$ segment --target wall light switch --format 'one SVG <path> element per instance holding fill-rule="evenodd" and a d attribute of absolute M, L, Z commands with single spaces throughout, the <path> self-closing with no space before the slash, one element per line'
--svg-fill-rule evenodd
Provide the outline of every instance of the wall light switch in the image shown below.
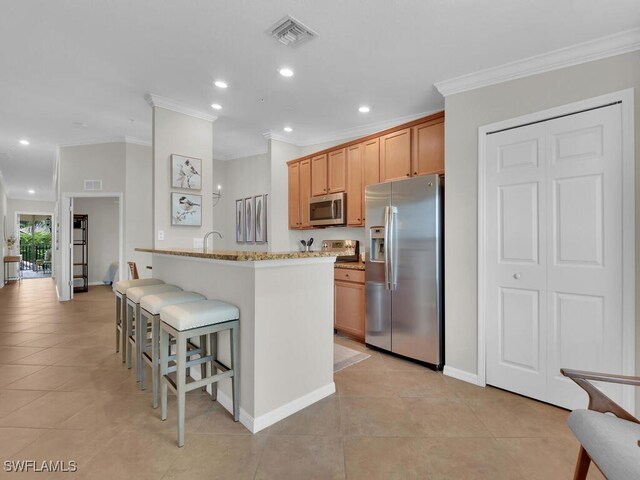
<path fill-rule="evenodd" d="M 163 241 L 164 239 L 164 231 L 162 230 L 158 230 L 158 241 Z"/>
<path fill-rule="evenodd" d="M 197 248 L 203 248 L 203 239 L 201 238 L 193 238 L 193 248 L 199 249 Z"/>

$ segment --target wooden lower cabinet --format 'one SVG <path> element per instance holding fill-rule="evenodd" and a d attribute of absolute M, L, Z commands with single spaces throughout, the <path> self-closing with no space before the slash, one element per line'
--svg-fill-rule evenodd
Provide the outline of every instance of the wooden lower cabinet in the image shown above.
<path fill-rule="evenodd" d="M 334 284 L 334 328 L 339 332 L 347 335 L 361 341 L 364 341 L 365 333 L 365 295 L 364 272 L 360 271 L 342 270 L 350 273 L 338 273 L 340 269 L 336 269 L 336 278 Z"/>

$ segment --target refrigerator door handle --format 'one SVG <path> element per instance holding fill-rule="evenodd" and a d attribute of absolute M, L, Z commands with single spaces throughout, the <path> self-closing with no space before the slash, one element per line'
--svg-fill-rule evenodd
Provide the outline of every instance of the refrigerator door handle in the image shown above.
<path fill-rule="evenodd" d="M 389 278 L 390 277 L 389 272 L 390 258 L 389 251 L 390 253 L 389 244 L 389 229 L 390 225 L 389 224 L 390 216 L 389 214 L 390 210 L 390 206 L 385 206 L 384 217 L 384 271 L 385 289 L 390 290 L 391 288 Z"/>
<path fill-rule="evenodd" d="M 389 289 L 394 291 L 397 287 L 397 260 L 395 257 L 397 251 L 395 246 L 396 238 L 396 225 L 398 209 L 394 206 L 389 207 L 388 227 L 389 235 L 388 233 L 389 245 L 388 249 L 389 257 Z"/>

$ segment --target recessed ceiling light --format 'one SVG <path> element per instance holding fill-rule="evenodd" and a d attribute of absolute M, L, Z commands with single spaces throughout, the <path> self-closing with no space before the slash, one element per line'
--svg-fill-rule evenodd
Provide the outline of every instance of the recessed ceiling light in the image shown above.
<path fill-rule="evenodd" d="M 358 110 L 362 113 L 368 113 L 370 111 L 370 107 L 363 105 L 364 106 L 360 106 Z"/>
<path fill-rule="evenodd" d="M 288 133 L 292 132 L 293 129 L 292 128 L 287 126 L 288 127 L 284 127 L 284 131 Z"/>
<path fill-rule="evenodd" d="M 35 190 L 31 189 L 29 189 L 28 192 L 30 194 L 35 194 Z"/>
<path fill-rule="evenodd" d="M 293 70 L 287 67 L 283 67 L 279 69 L 280 76 L 281 75 L 285 77 L 292 77 L 294 74 Z"/>
<path fill-rule="evenodd" d="M 217 81 L 215 81 L 214 84 L 216 87 L 226 89 L 228 86 L 226 82 L 219 80 Z"/>
<path fill-rule="evenodd" d="M 26 146 L 30 144 L 30 142 L 29 141 L 25 139 L 22 139 L 18 142 L 22 145 Z"/>
<path fill-rule="evenodd" d="M 214 103 L 210 105 L 212 106 L 211 107 L 216 110 L 219 110 L 223 107 L 220 104 Z"/>

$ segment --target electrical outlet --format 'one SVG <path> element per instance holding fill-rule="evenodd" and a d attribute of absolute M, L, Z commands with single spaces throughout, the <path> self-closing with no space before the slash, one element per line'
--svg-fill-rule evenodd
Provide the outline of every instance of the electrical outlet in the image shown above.
<path fill-rule="evenodd" d="M 164 239 L 164 231 L 162 230 L 158 230 L 158 241 L 163 241 Z"/>
<path fill-rule="evenodd" d="M 203 238 L 193 238 L 193 248 L 197 249 L 199 248 L 203 248 Z"/>

